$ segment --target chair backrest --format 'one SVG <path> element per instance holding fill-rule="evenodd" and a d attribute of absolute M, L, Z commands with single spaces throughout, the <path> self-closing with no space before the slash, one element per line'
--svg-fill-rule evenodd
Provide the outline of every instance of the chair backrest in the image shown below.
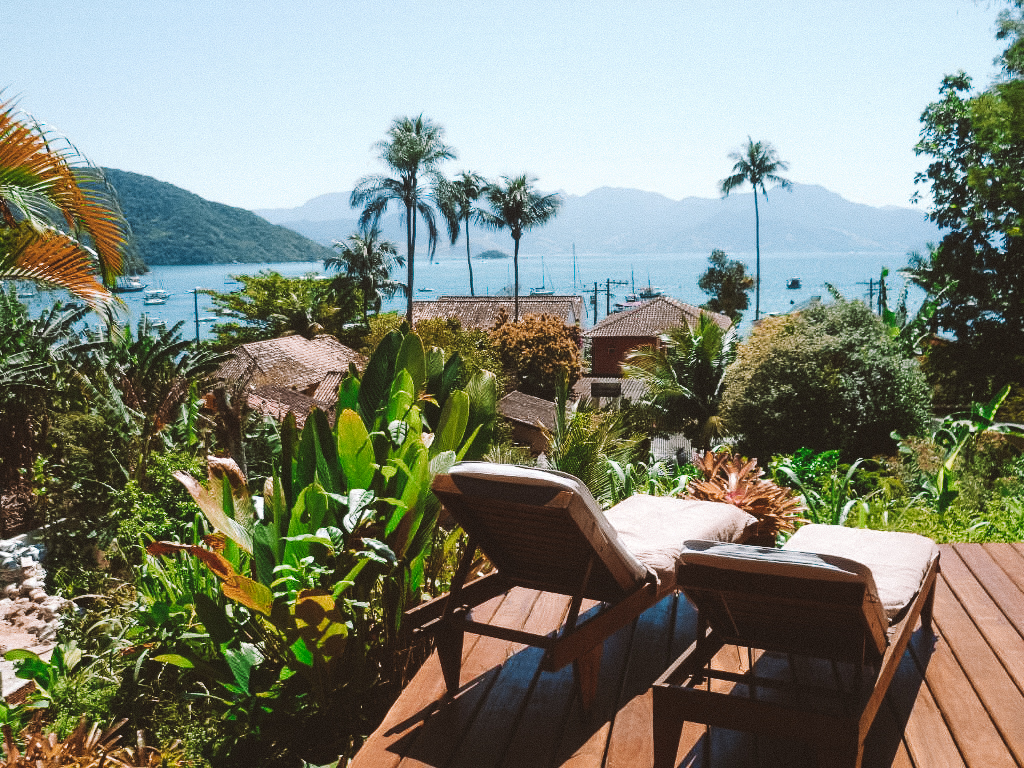
<path fill-rule="evenodd" d="M 886 650 L 888 621 L 878 597 L 870 569 L 855 561 L 835 556 L 706 541 L 687 541 L 678 573 L 678 586 L 699 609 L 701 615 L 726 643 L 749 646 L 771 651 L 788 652 L 855 663 L 869 663 L 879 660 Z"/>
<path fill-rule="evenodd" d="M 432 489 L 454 518 L 466 530 L 504 578 L 517 585 L 570 595 L 578 593 L 589 563 L 593 560 L 584 596 L 590 599 L 615 601 L 634 591 L 653 576 L 621 543 L 588 489 L 575 477 L 559 472 L 485 462 L 464 462 L 454 466 L 448 474 L 436 476 Z"/>

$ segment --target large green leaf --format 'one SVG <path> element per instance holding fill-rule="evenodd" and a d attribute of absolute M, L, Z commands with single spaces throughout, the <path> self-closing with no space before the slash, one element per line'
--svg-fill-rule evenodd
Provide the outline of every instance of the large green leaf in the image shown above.
<path fill-rule="evenodd" d="M 471 432 L 479 430 L 475 439 L 465 454 L 466 459 L 479 459 L 486 453 L 491 443 L 497 410 L 497 385 L 495 375 L 488 371 L 479 371 L 466 386 L 465 391 L 469 398 L 470 407 L 467 430 Z"/>
<path fill-rule="evenodd" d="M 455 390 L 447 399 L 441 413 L 440 420 L 430 450 L 431 456 L 448 451 L 454 451 L 461 445 L 468 423 L 470 404 L 468 395 L 463 390 Z"/>
<path fill-rule="evenodd" d="M 358 414 L 359 410 L 359 402 L 360 380 L 358 376 L 358 372 L 354 369 L 354 365 L 350 364 L 350 372 L 344 377 L 339 388 L 338 399 L 335 408 L 338 413 L 350 408 Z"/>
<path fill-rule="evenodd" d="M 314 483 L 302 490 L 291 517 L 283 559 L 283 563 L 294 563 L 310 555 L 310 543 L 296 539 L 304 534 L 313 534 L 321 528 L 334 522 L 327 523 L 329 511 L 329 499 L 322 487 Z"/>
<path fill-rule="evenodd" d="M 405 336 L 398 354 L 396 365 L 396 375 L 399 370 L 407 371 L 412 381 L 414 397 L 419 395 L 424 389 L 426 381 L 426 362 L 424 349 L 421 339 L 414 333 L 410 333 Z"/>
<path fill-rule="evenodd" d="M 392 381 L 394 377 L 397 358 L 403 342 L 403 335 L 397 331 L 393 331 L 383 338 L 371 356 L 360 384 L 358 396 L 359 410 L 366 423 L 368 430 L 373 431 L 376 427 L 377 413 L 385 404 L 391 390 Z"/>
<path fill-rule="evenodd" d="M 384 424 L 389 424 L 394 421 L 406 419 L 416 399 L 416 391 L 412 375 L 404 368 L 396 371 L 389 397 Z"/>
<path fill-rule="evenodd" d="M 357 489 L 369 489 L 373 481 L 377 469 L 373 447 L 364 423 L 355 411 L 348 409 L 341 411 L 336 424 L 337 452 L 347 483 L 348 490 Z"/>
<path fill-rule="evenodd" d="M 281 430 L 281 464 L 280 479 L 285 501 L 286 508 L 290 510 L 294 504 L 296 491 L 293 484 L 294 476 L 294 463 L 297 451 L 299 436 L 294 413 L 289 412 L 285 418 Z"/>

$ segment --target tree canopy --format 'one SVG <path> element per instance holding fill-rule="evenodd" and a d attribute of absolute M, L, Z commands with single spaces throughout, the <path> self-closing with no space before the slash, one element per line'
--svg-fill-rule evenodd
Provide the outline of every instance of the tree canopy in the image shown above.
<path fill-rule="evenodd" d="M 704 309 L 725 314 L 735 322 L 741 318 L 742 311 L 749 307 L 749 292 L 755 285 L 755 279 L 747 274 L 746 265 L 739 261 L 730 259 L 724 251 L 715 248 L 709 258 L 709 267 L 698 280 L 698 287 L 711 297 L 703 306 Z"/>

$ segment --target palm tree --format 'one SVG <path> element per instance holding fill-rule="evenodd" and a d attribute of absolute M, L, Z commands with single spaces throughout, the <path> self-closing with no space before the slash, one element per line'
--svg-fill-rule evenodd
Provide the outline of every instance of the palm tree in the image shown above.
<path fill-rule="evenodd" d="M 545 223 L 555 216 L 561 204 L 561 199 L 558 194 L 540 195 L 533 185 L 537 179 L 524 175 L 513 178 L 502 176 L 503 182 L 489 185 L 484 193 L 491 211 L 480 211 L 478 217 L 480 222 L 494 230 L 509 229 L 514 241 L 514 262 L 515 322 L 519 321 L 519 283 L 518 260 L 520 240 L 524 232 Z"/>
<path fill-rule="evenodd" d="M 647 391 L 642 403 L 651 409 L 656 428 L 664 434 L 680 432 L 701 452 L 710 449 L 712 442 L 726 434 L 719 412 L 726 369 L 735 358 L 737 342 L 736 325 L 724 330 L 706 312 L 702 314 L 692 329 L 688 322 L 661 335 L 661 345 L 643 347 L 631 353 L 623 367 L 624 376 L 642 381 Z"/>
<path fill-rule="evenodd" d="M 115 195 L 98 168 L 90 165 L 69 142 L 54 136 L 33 120 L 18 111 L 13 101 L 0 102 L 0 279 L 27 280 L 67 290 L 98 311 L 108 312 L 114 299 L 107 288 L 121 271 L 130 229 L 118 208 Z"/>
<path fill-rule="evenodd" d="M 398 178 L 393 178 L 381 175 L 366 176 L 359 180 L 350 197 L 351 207 L 364 206 L 359 221 L 361 228 L 371 223 L 376 226 L 392 200 L 405 206 L 405 219 L 407 234 L 407 322 L 412 325 L 412 309 L 414 278 L 414 259 L 417 213 L 422 217 L 428 229 L 429 252 L 433 257 L 438 235 L 433 212 L 427 192 L 419 183 L 421 176 L 430 177 L 436 184 L 440 177 L 438 166 L 442 161 L 455 158 L 454 150 L 443 142 L 443 129 L 421 115 L 415 118 L 396 118 L 388 132 L 388 138 L 377 144 L 382 161 Z"/>
<path fill-rule="evenodd" d="M 349 236 L 345 242 L 334 242 L 334 248 L 339 251 L 337 256 L 328 257 L 325 261 L 325 269 L 344 269 L 343 281 L 360 289 L 362 296 L 363 324 L 368 327 L 367 308 L 372 304 L 376 313 L 380 311 L 383 296 L 390 296 L 406 286 L 390 279 L 392 267 L 405 265 L 405 258 L 397 254 L 396 245 L 390 241 L 381 239 L 381 230 L 374 225 Z"/>
<path fill-rule="evenodd" d="M 729 159 L 734 160 L 733 174 L 720 182 L 720 186 L 723 197 L 727 197 L 731 191 L 745 183 L 749 183 L 754 190 L 755 220 L 756 267 L 755 302 L 755 321 L 759 319 L 760 269 L 758 191 L 767 198 L 765 182 L 785 188 L 791 188 L 793 183 L 777 174 L 788 169 L 788 163 L 779 159 L 775 148 L 768 142 L 754 142 L 748 135 L 748 145 L 743 149 L 729 154 Z"/>
<path fill-rule="evenodd" d="M 463 171 L 453 181 L 442 180 L 436 191 L 439 209 L 446 221 L 452 245 L 456 243 L 460 233 L 460 229 L 464 221 L 470 291 L 471 296 L 475 295 L 471 257 L 469 232 L 470 220 L 476 212 L 473 204 L 485 191 L 487 183 L 483 177 L 473 172 Z"/>

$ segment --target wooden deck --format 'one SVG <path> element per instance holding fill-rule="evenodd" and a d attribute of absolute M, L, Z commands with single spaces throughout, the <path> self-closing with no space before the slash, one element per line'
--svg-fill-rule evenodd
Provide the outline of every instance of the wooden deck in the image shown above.
<path fill-rule="evenodd" d="M 576 766 L 580 768 L 646 768 L 653 764 L 650 684 L 695 637 L 695 615 L 685 598 L 670 596 L 605 643 L 598 699 L 591 714 L 584 716 L 575 693 L 570 666 L 557 673 L 538 672 L 540 651 L 492 639 L 467 636 L 461 682 L 462 686 L 455 698 L 446 697 L 436 653 L 428 660 L 354 761 L 355 768 L 374 766 L 453 768 Z M 1006 768 L 1024 765 L 1024 544 L 943 545 L 935 605 L 934 636 L 917 631 L 868 738 L 864 766 Z M 790 733 L 764 738 L 687 723 L 676 765 L 751 768 L 758 766 L 810 766 L 796 723 Z M 475 616 L 534 631 L 554 628 L 567 608 L 567 599 L 516 589 L 476 610 Z M 808 675 L 808 666 L 785 658 L 795 676 Z"/>

